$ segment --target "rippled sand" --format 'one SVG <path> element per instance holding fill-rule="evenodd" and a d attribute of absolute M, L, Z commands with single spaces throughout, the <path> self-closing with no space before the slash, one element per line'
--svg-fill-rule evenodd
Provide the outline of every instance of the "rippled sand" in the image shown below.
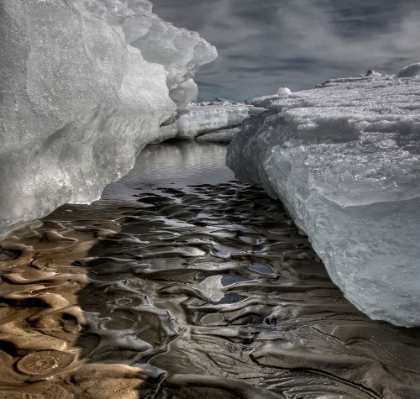
<path fill-rule="evenodd" d="M 385 323 L 370 321 L 345 300 L 329 278 L 305 237 L 301 236 L 278 202 L 271 200 L 259 189 L 231 182 L 233 175 L 224 165 L 225 146 L 178 141 L 145 148 L 135 169 L 126 177 L 106 188 L 102 200 L 90 206 L 64 206 L 43 220 L 22 228 L 0 244 L 0 399 L 132 399 L 136 398 L 175 399 L 287 398 L 292 399 L 385 398 L 394 399 L 420 399 L 420 330 L 395 328 Z"/>
<path fill-rule="evenodd" d="M 16 399 L 67 398 L 117 399 L 152 398 L 158 399 L 269 398 L 317 399 L 420 398 L 420 330 L 404 329 L 369 320 L 346 301 L 327 275 L 305 237 L 301 236 L 278 202 L 270 199 L 259 189 L 232 182 L 227 184 L 171 188 L 139 187 L 135 201 L 100 201 L 91 206 L 64 206 L 43 220 L 26 226 L 1 243 L 0 374 L 0 398 Z"/>

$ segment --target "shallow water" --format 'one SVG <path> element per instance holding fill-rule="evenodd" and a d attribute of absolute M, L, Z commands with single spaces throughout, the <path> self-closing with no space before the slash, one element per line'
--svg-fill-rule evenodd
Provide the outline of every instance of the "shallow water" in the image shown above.
<path fill-rule="evenodd" d="M 185 141 L 175 140 L 156 145 L 148 146 L 142 151 L 141 156 L 133 170 L 119 181 L 106 187 L 102 195 L 102 199 L 114 200 L 118 199 L 131 201 L 139 188 L 163 186 L 185 187 L 197 184 L 219 184 L 234 180 L 234 173 L 225 166 L 226 145 L 210 143 L 201 143 L 194 141 Z"/>
<path fill-rule="evenodd" d="M 131 174 L 105 190 L 103 199 L 90 206 L 63 206 L 43 220 L 21 228 L 0 244 L 1 295 L 0 322 L 0 398 L 19 399 L 63 398 L 124 399 L 288 398 L 292 399 L 385 398 L 418 399 L 420 395 L 420 330 L 397 328 L 383 322 L 371 321 L 351 305 L 331 281 L 306 238 L 300 235 L 279 202 L 269 199 L 261 189 L 230 181 L 232 175 L 223 166 L 225 147 L 190 143 L 169 144 L 147 148 L 149 153 Z M 192 150 L 196 155 L 181 156 Z M 215 184 L 206 184 L 208 177 Z"/>

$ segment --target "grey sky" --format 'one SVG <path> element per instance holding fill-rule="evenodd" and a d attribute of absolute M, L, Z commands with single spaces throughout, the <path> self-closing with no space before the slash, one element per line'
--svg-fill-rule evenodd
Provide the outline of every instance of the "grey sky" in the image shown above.
<path fill-rule="evenodd" d="M 360 75 L 370 68 L 385 73 L 395 73 L 404 66 L 414 62 L 420 62 L 420 0 L 152 0 L 155 12 L 162 18 L 178 26 L 199 32 L 204 38 L 217 47 L 220 56 L 215 62 L 201 68 L 195 79 L 199 85 L 201 99 L 210 99 L 217 96 L 239 100 L 277 92 L 277 87 L 286 86 L 295 91 L 309 88 L 330 78 Z"/>

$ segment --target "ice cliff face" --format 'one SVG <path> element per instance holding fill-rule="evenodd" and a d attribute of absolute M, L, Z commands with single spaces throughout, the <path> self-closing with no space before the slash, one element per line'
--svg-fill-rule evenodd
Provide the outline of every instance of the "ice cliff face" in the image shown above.
<path fill-rule="evenodd" d="M 196 95 L 196 85 L 191 79 L 199 66 L 216 58 L 216 50 L 195 33 L 173 27 L 152 14 L 152 4 L 145 0 L 0 0 L 0 182 L 0 232 L 17 223 L 43 216 L 64 203 L 87 203 L 99 197 L 104 186 L 125 174 L 133 167 L 136 156 L 146 144 L 159 139 L 161 124 L 174 118 L 176 109 L 185 107 Z"/>
<path fill-rule="evenodd" d="M 271 97 L 268 111 L 244 122 L 242 132 L 233 139 L 228 150 L 227 164 L 241 180 L 262 185 L 270 195 L 281 199 L 299 227 L 307 234 L 335 283 L 341 288 L 349 300 L 373 319 L 379 319 L 406 326 L 420 325 L 420 247 L 418 243 L 420 236 L 420 80 L 410 67 L 410 75 L 403 71 L 396 76 L 383 76 L 373 73 L 363 77 L 331 80 L 315 89 L 290 94 L 287 98 Z"/>

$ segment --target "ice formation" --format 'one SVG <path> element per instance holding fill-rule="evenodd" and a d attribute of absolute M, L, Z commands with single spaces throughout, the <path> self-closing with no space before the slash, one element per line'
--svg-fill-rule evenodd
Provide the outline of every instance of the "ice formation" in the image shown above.
<path fill-rule="evenodd" d="M 270 110 L 243 123 L 243 131 L 233 139 L 228 149 L 227 164 L 241 180 L 262 185 L 271 196 L 280 198 L 300 229 L 308 235 L 316 251 L 325 264 L 330 275 L 351 302 L 373 319 L 378 319 L 405 326 L 420 326 L 420 286 L 418 278 L 420 274 L 420 155 L 420 77 L 398 79 L 406 74 L 407 68 L 395 76 L 384 76 L 376 74 L 361 77 L 331 80 L 315 89 L 290 94 L 288 98 L 270 100 Z"/>
<path fill-rule="evenodd" d="M 278 89 L 277 95 L 281 97 L 285 97 L 289 95 L 290 95 L 291 91 L 289 88 L 286 88 L 282 87 Z"/>
<path fill-rule="evenodd" d="M 245 104 L 258 108 L 263 108 L 267 109 L 276 101 L 280 99 L 280 98 L 281 97 L 276 94 L 275 95 L 271 95 L 259 97 L 247 100 Z"/>
<path fill-rule="evenodd" d="M 223 129 L 208 133 L 203 134 L 197 137 L 196 140 L 200 142 L 211 142 L 228 143 L 232 140 L 235 135 L 242 131 L 242 126 L 238 126 L 230 129 Z"/>
<path fill-rule="evenodd" d="M 146 0 L 64 0 L 48 1 L 0 0 L 1 8 L 0 29 L 0 76 L 1 80 L 0 95 L 2 102 L 0 106 L 0 232 L 19 222 L 43 216 L 64 203 L 87 203 L 99 197 L 104 186 L 125 174 L 133 167 L 136 156 L 147 143 L 160 139 L 159 126 L 174 119 L 176 108 L 182 108 L 196 97 L 196 85 L 191 79 L 199 66 L 212 60 L 217 56 L 216 50 L 195 33 L 176 28 L 152 14 L 152 4 Z"/>
<path fill-rule="evenodd" d="M 236 105 L 228 103 L 221 105 L 209 105 L 194 104 L 190 104 L 187 108 L 188 112 L 183 115 L 172 124 L 164 127 L 160 130 L 167 136 L 175 136 L 180 139 L 193 139 L 201 134 L 235 127 L 242 123 L 243 120 L 248 117 L 248 107 L 241 104 Z"/>
<path fill-rule="evenodd" d="M 291 90 L 288 88 L 282 87 L 280 88 L 279 88 L 277 93 L 278 94 L 259 97 L 248 100 L 245 103 L 250 106 L 252 106 L 256 108 L 268 108 L 273 105 L 276 101 L 287 97 L 291 94 Z"/>
<path fill-rule="evenodd" d="M 413 77 L 420 76 L 420 63 L 414 63 L 404 68 L 396 75 L 398 79 L 399 78 L 408 78 Z"/>

